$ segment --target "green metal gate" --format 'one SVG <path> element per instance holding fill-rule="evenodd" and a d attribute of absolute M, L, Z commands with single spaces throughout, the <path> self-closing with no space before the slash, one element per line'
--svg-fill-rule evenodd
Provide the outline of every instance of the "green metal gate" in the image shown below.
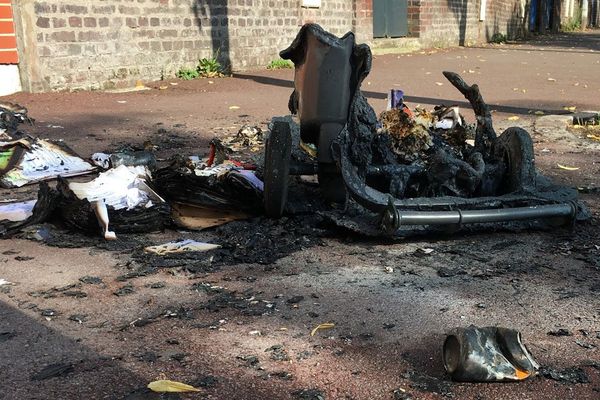
<path fill-rule="evenodd" d="M 373 0 L 373 34 L 374 38 L 391 37 L 389 38 L 407 36 L 408 32 L 407 4 L 408 0 Z"/>

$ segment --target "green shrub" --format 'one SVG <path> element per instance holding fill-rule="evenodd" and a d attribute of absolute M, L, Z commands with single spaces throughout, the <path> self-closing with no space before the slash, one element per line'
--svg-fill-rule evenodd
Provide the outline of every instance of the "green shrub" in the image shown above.
<path fill-rule="evenodd" d="M 202 77 L 208 77 L 208 78 L 212 77 L 221 76 L 223 73 L 223 68 L 221 64 L 217 60 L 215 56 L 211 58 L 204 58 L 200 59 L 197 69 L 198 74 Z"/>
<path fill-rule="evenodd" d="M 502 44 L 502 43 L 506 43 L 507 39 L 507 36 L 499 32 L 498 32 L 494 34 L 490 40 L 491 43 Z"/>
<path fill-rule="evenodd" d="M 561 24 L 561 31 L 566 32 L 570 32 L 577 31 L 581 29 L 581 19 L 579 18 L 569 18 L 567 22 L 563 24 Z"/>
<path fill-rule="evenodd" d="M 294 64 L 289 60 L 279 59 L 271 61 L 267 66 L 267 69 L 286 69 L 293 68 Z"/>
<path fill-rule="evenodd" d="M 211 58 L 204 58 L 200 59 L 198 65 L 194 68 L 182 67 L 176 74 L 177 77 L 184 80 L 190 80 L 202 77 L 212 78 L 213 77 L 222 76 L 224 71 L 222 65 L 218 62 L 216 56 Z"/>
<path fill-rule="evenodd" d="M 198 78 L 200 75 L 197 69 L 188 68 L 186 67 L 182 67 L 176 74 L 177 77 L 184 80 L 190 80 Z"/>

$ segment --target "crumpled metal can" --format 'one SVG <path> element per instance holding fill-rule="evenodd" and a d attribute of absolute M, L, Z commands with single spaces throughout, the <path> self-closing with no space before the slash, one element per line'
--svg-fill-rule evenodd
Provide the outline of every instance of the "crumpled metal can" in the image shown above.
<path fill-rule="evenodd" d="M 525 346 L 522 342 L 521 335 L 517 330 L 499 327 L 480 327 L 471 326 L 466 328 L 456 328 L 448 334 L 443 347 L 443 354 L 445 369 L 454 381 L 473 382 L 518 381 L 536 375 L 539 367 Z"/>

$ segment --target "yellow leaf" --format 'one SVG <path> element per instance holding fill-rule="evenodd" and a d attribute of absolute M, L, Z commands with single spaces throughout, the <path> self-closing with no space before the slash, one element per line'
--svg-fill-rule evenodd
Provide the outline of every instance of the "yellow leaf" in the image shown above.
<path fill-rule="evenodd" d="M 517 116 L 511 116 L 507 118 L 509 119 L 507 120 L 511 121 L 515 121 L 521 119 Z"/>
<path fill-rule="evenodd" d="M 436 85 L 441 86 L 444 84 L 441 82 L 435 82 Z"/>
<path fill-rule="evenodd" d="M 579 170 L 579 167 L 575 167 L 560 165 L 562 164 L 557 164 L 557 166 L 561 169 L 571 171 Z"/>
<path fill-rule="evenodd" d="M 576 106 L 566 106 L 562 108 L 567 111 L 574 112 L 576 111 Z"/>
<path fill-rule="evenodd" d="M 229 109 L 232 110 L 236 110 L 240 108 L 241 107 L 237 106 L 233 105 L 234 106 L 230 106 Z"/>
<path fill-rule="evenodd" d="M 600 141 L 600 136 L 592 134 L 588 134 L 587 137 L 588 138 L 595 140 Z"/>
<path fill-rule="evenodd" d="M 159 88 L 160 90 L 164 90 L 168 89 L 168 86 L 164 85 L 163 86 L 159 86 Z"/>
<path fill-rule="evenodd" d="M 335 324 L 333 323 L 323 323 L 318 325 L 312 330 L 310 335 L 313 336 L 317 333 L 317 331 L 324 329 L 330 329 L 335 327 Z"/>
<path fill-rule="evenodd" d="M 148 384 L 148 388 L 155 392 L 199 392 L 200 390 L 192 386 L 179 382 L 168 380 L 158 380 L 152 382 Z"/>
<path fill-rule="evenodd" d="M 535 111 L 534 114 L 540 116 L 538 115 L 543 115 L 546 114 L 542 111 Z"/>

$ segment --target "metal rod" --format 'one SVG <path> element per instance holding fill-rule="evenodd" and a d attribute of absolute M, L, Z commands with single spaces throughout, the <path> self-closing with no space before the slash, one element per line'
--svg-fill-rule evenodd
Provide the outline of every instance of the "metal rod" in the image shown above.
<path fill-rule="evenodd" d="M 511 221 L 535 219 L 554 218 L 558 217 L 570 220 L 574 218 L 575 212 L 574 205 L 567 203 L 562 204 L 558 204 L 511 208 L 457 211 L 404 211 L 398 210 L 400 225 L 436 225 L 457 224 L 480 223 L 505 222 Z"/>

